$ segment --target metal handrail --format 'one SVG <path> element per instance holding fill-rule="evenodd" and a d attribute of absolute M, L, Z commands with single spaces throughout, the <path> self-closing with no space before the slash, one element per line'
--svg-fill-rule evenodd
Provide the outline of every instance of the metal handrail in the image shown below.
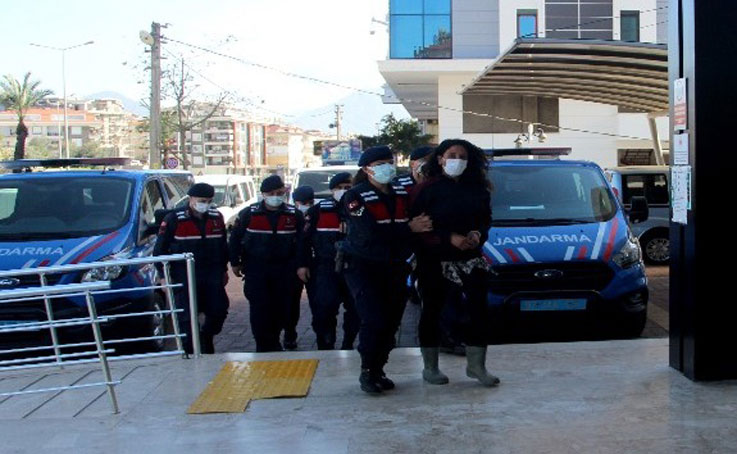
<path fill-rule="evenodd" d="M 129 259 L 112 260 L 79 264 L 1 271 L 0 278 L 34 275 L 39 277 L 40 287 L 0 290 L 0 304 L 43 299 L 47 317 L 47 321 L 22 322 L 0 327 L 0 333 L 47 330 L 51 333 L 52 345 L 0 350 L 1 355 L 47 351 L 53 348 L 55 354 L 20 359 L 0 360 L 0 371 L 20 370 L 80 364 L 100 363 L 105 380 L 96 384 L 74 385 L 38 390 L 1 393 L 0 397 L 40 392 L 74 389 L 92 386 L 106 386 L 114 412 L 118 414 L 118 404 L 114 387 L 121 382 L 113 380 L 109 365 L 109 361 L 150 358 L 184 354 L 182 339 L 186 335 L 180 332 L 178 316 L 184 309 L 175 309 L 174 288 L 182 288 L 185 284 L 171 282 L 170 262 L 185 261 L 187 273 L 187 286 L 194 356 L 200 357 L 198 309 L 193 254 L 182 254 Z M 163 270 L 163 284 L 112 290 L 110 281 L 97 281 L 67 284 L 48 285 L 47 276 L 116 266 L 123 267 L 161 263 Z M 98 316 L 93 295 L 98 295 L 151 289 L 163 290 L 168 308 L 157 310 Z M 103 340 L 100 324 L 119 318 L 136 317 L 148 315 L 170 315 L 174 331 L 174 335 L 157 335 L 144 337 Z M 109 345 L 157 339 L 174 339 L 177 346 L 176 351 L 161 352 L 107 357 L 116 350 Z M 51 302 L 54 298 L 84 297 L 89 316 L 66 319 L 55 319 Z M 95 341 L 63 344 L 58 339 L 57 328 L 90 324 Z M 72 353 L 61 353 L 62 348 L 96 347 L 96 349 Z M 97 358 L 83 358 L 97 354 Z"/>

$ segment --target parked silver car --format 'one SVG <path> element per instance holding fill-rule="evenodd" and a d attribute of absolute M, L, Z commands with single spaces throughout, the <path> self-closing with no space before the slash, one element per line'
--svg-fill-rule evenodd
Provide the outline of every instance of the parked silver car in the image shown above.
<path fill-rule="evenodd" d="M 630 210 L 632 197 L 645 197 L 647 201 L 649 210 L 649 218 L 645 221 L 631 226 L 632 231 L 639 239 L 646 262 L 660 265 L 667 264 L 670 257 L 669 232 L 670 222 L 669 218 L 670 208 L 669 180 L 670 172 L 670 166 L 634 166 L 632 167 L 619 167 L 608 169 L 605 172 L 609 181 L 626 210 Z"/>

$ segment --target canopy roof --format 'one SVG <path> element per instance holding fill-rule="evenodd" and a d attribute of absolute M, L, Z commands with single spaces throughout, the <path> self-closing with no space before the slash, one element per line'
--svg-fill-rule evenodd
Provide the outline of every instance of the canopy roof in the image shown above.
<path fill-rule="evenodd" d="M 652 113 L 667 111 L 669 106 L 668 67 L 668 53 L 666 45 L 611 41 L 589 40 L 567 40 L 540 38 L 521 38 L 516 40 L 513 46 L 492 64 L 483 70 L 477 78 L 462 91 L 463 95 L 529 95 L 573 99 L 615 105 L 636 111 Z"/>

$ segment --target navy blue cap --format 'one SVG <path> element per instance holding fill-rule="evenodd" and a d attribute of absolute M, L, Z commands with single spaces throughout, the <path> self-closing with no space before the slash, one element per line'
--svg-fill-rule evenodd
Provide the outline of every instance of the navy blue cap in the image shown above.
<path fill-rule="evenodd" d="M 358 163 L 361 167 L 369 165 L 376 161 L 388 159 L 393 159 L 393 155 L 390 148 L 384 145 L 369 148 L 362 153 Z"/>
<path fill-rule="evenodd" d="M 270 192 L 284 187 L 284 184 L 280 176 L 276 175 L 271 175 L 264 179 L 261 183 L 260 188 L 261 192 Z"/>
<path fill-rule="evenodd" d="M 434 148 L 430 146 L 424 146 L 416 148 L 411 152 L 410 156 L 410 160 L 412 161 L 416 160 L 421 159 L 432 153 L 434 150 Z"/>
<path fill-rule="evenodd" d="M 331 190 L 341 184 L 346 183 L 351 183 L 352 179 L 351 173 L 347 172 L 341 172 L 334 175 L 330 180 L 329 185 L 329 189 Z"/>
<path fill-rule="evenodd" d="M 294 190 L 292 196 L 293 200 L 299 202 L 304 203 L 310 201 L 314 199 L 314 191 L 312 187 L 308 186 L 300 186 Z"/>
<path fill-rule="evenodd" d="M 196 183 L 190 187 L 187 194 L 192 197 L 213 198 L 215 192 L 214 187 L 209 184 L 205 183 Z"/>

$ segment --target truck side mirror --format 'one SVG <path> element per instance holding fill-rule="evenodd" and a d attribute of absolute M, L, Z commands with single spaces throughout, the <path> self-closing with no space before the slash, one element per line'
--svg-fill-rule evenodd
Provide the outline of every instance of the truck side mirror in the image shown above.
<path fill-rule="evenodd" d="M 629 212 L 629 216 L 630 220 L 633 224 L 640 223 L 646 221 L 649 217 L 649 207 L 646 198 L 641 196 L 635 196 L 630 199 L 631 207 Z"/>

